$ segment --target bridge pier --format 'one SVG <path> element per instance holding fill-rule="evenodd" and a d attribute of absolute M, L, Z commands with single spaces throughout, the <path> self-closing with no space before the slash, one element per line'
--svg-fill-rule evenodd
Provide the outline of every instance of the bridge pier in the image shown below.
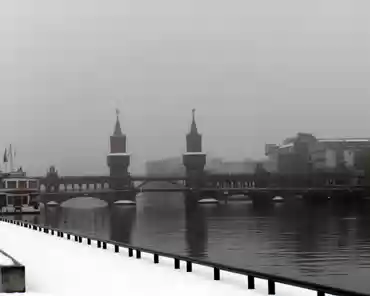
<path fill-rule="evenodd" d="M 117 191 L 113 193 L 113 200 L 111 203 L 112 205 L 117 202 L 121 205 L 136 205 L 136 191 L 134 190 L 126 190 L 124 191 Z"/>

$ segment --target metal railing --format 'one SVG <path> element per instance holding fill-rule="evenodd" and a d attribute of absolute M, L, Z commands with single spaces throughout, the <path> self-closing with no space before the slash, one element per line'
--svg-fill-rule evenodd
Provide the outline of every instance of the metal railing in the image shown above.
<path fill-rule="evenodd" d="M 142 253 L 152 254 L 154 263 L 158 265 L 160 257 L 170 258 L 174 260 L 174 269 L 180 269 L 180 261 L 186 262 L 186 272 L 192 272 L 193 264 L 209 267 L 213 269 L 213 279 L 218 282 L 221 278 L 221 271 L 226 271 L 232 273 L 246 276 L 247 282 L 247 288 L 251 290 L 255 289 L 255 278 L 267 280 L 268 288 L 268 295 L 276 295 L 276 283 L 278 283 L 301 288 L 316 291 L 318 296 L 324 296 L 328 294 L 339 296 L 370 296 L 370 294 L 362 293 L 304 281 L 265 273 L 242 268 L 228 266 L 226 265 L 183 256 L 131 245 L 110 240 L 106 240 L 86 235 L 82 235 L 59 229 L 35 224 L 28 222 L 9 219 L 0 216 L 1 221 L 53 235 L 63 238 L 65 237 L 70 241 L 73 237 L 75 242 L 80 243 L 85 239 L 88 245 L 92 245 L 95 241 L 97 248 L 107 249 L 108 245 L 114 246 L 114 252 L 119 253 L 121 248 L 128 249 L 128 257 L 133 257 L 135 252 L 136 258 L 140 259 Z"/>

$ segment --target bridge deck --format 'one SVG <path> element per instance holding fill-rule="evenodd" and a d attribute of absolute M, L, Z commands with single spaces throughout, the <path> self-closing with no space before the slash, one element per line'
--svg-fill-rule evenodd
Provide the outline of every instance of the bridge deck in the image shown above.
<path fill-rule="evenodd" d="M 186 273 L 183 262 L 180 270 L 173 270 L 173 263 L 170 259 L 160 258 L 159 264 L 153 264 L 153 258 L 148 255 L 142 254 L 142 260 L 127 257 L 127 251 L 122 249 L 117 255 L 108 244 L 108 250 L 97 249 L 95 242 L 89 247 L 84 240 L 82 245 L 72 241 L 7 223 L 0 222 L 0 248 L 10 252 L 26 266 L 27 278 L 27 295 L 100 295 L 166 295 L 170 296 L 177 295 L 203 295 L 222 296 L 226 295 L 255 296 L 267 295 L 267 283 L 263 280 L 256 280 L 256 290 L 248 290 L 245 277 L 224 272 L 220 281 L 213 281 L 213 271 L 209 267 L 193 266 L 193 273 Z M 310 296 L 316 295 L 315 292 L 277 284 L 277 295 L 291 296 L 295 295 Z"/>
<path fill-rule="evenodd" d="M 342 191 L 347 190 L 352 191 L 356 190 L 359 191 L 363 191 L 369 189 L 368 187 L 360 186 L 329 186 L 325 187 L 315 187 L 311 188 L 299 187 L 283 187 L 249 188 L 213 188 L 215 187 L 207 188 L 202 188 L 198 191 L 205 192 L 203 191 L 212 192 L 227 192 L 232 194 L 234 192 L 240 193 L 241 192 L 249 193 L 256 192 L 275 192 L 279 191 L 290 192 L 304 192 L 308 191 L 315 192 L 323 192 Z M 51 192 L 41 191 L 41 194 L 54 195 L 74 195 L 78 194 L 82 195 L 95 194 L 107 194 L 121 191 L 126 192 L 130 190 L 98 189 L 96 190 L 69 190 L 65 191 Z M 191 191 L 191 188 L 133 188 L 137 192 L 182 192 Z"/>

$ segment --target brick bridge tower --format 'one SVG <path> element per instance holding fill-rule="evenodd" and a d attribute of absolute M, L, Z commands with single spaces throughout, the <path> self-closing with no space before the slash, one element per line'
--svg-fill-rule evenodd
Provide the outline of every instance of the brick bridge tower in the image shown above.
<path fill-rule="evenodd" d="M 110 185 L 111 189 L 122 190 L 130 190 L 131 186 L 130 175 L 128 170 L 130 163 L 130 154 L 126 152 L 127 147 L 126 142 L 126 135 L 122 131 L 120 122 L 119 117 L 119 110 L 116 110 L 117 117 L 116 118 L 116 122 L 113 134 L 110 138 L 110 152 L 107 157 L 107 163 L 109 167 L 110 171 L 110 176 L 112 180 Z M 120 200 L 135 201 L 135 194 L 132 192 L 117 192 L 116 195 L 115 200 Z"/>
<path fill-rule="evenodd" d="M 193 193 L 186 197 L 186 205 L 193 205 L 199 201 L 200 195 L 199 189 L 204 186 L 204 169 L 206 162 L 206 153 L 202 153 L 202 135 L 198 131 L 196 124 L 195 117 L 195 108 L 192 111 L 192 121 L 191 125 L 190 130 L 186 137 L 186 152 L 183 156 L 183 163 L 186 169 L 186 175 L 188 179 L 186 186 L 193 189 Z"/>
<path fill-rule="evenodd" d="M 56 166 L 50 166 L 49 170 L 47 172 L 45 179 L 45 191 L 48 192 L 58 192 L 59 190 L 59 177 L 58 172 L 55 167 Z"/>

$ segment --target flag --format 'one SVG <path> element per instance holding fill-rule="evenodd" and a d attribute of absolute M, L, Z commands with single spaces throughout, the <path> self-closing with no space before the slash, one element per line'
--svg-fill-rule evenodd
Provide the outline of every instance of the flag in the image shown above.
<path fill-rule="evenodd" d="M 5 148 L 3 159 L 3 162 L 5 163 L 9 162 L 8 161 L 7 149 Z"/>

